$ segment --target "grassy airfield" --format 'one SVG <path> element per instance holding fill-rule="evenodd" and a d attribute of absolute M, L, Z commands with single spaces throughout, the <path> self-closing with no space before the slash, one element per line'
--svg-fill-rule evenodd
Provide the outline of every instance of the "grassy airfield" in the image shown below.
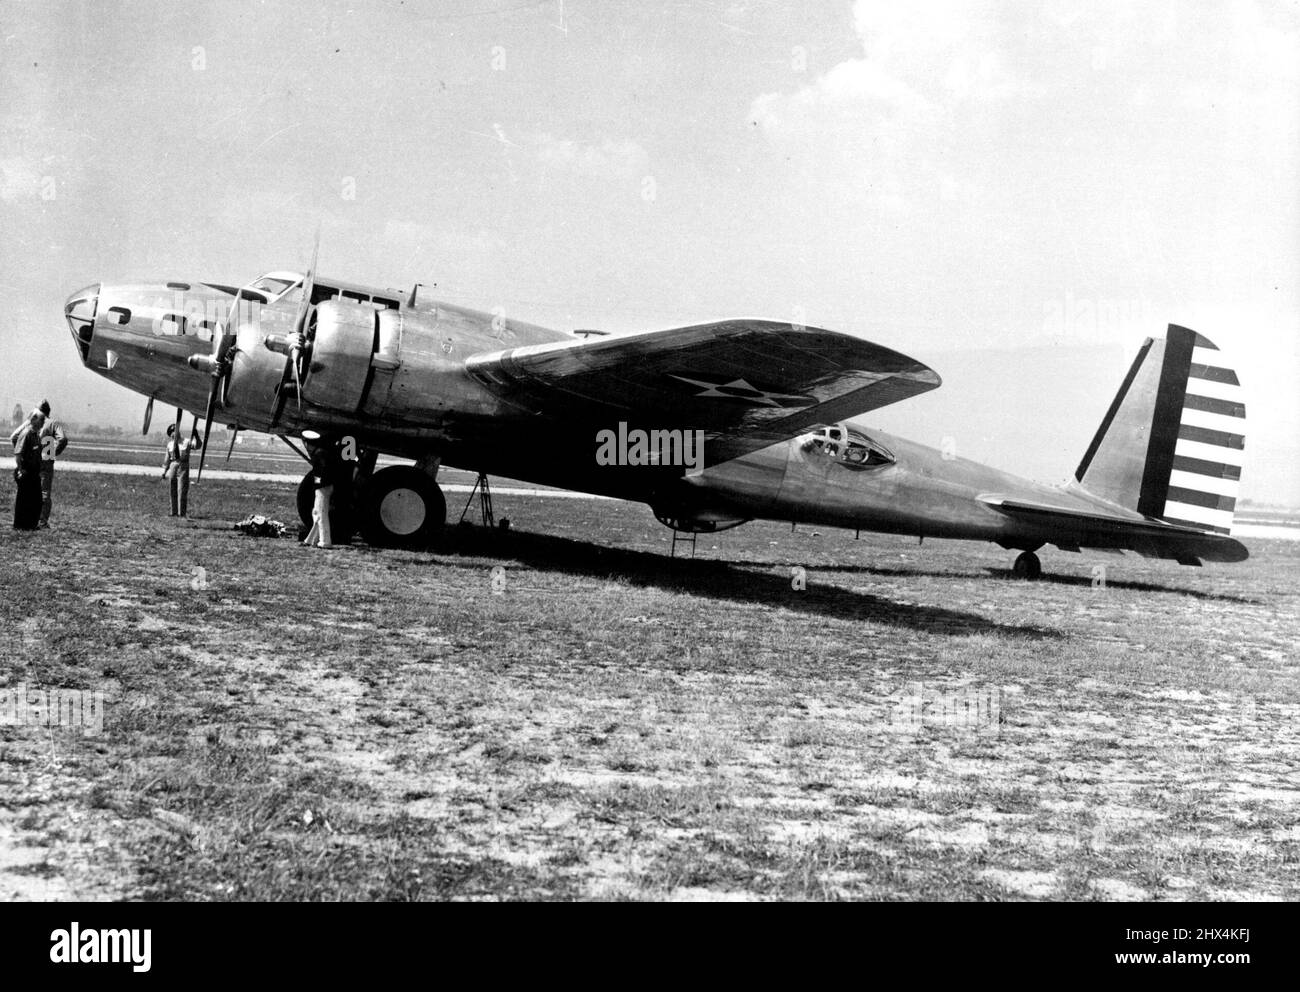
<path fill-rule="evenodd" d="M 1295 899 L 1300 896 L 1300 543 L 1252 540 L 1249 563 L 1192 569 L 1137 559 L 1042 553 L 1048 577 L 1032 585 L 1008 578 L 1012 553 L 981 545 L 909 540 L 761 523 L 700 539 L 696 561 L 669 560 L 669 536 L 640 505 L 498 496 L 496 513 L 513 519 L 512 533 L 458 532 L 437 553 L 305 550 L 293 541 L 244 537 L 229 525 L 252 511 L 294 521 L 292 485 L 209 480 L 192 490 L 192 520 L 168 519 L 164 484 L 151 478 L 60 473 L 53 531 L 31 535 L 0 528 L 0 688 L 101 690 L 107 697 L 100 735 L 64 727 L 0 726 L 0 898 L 202 899 Z M 13 484 L 5 472 L 0 491 L 10 510 Z"/>

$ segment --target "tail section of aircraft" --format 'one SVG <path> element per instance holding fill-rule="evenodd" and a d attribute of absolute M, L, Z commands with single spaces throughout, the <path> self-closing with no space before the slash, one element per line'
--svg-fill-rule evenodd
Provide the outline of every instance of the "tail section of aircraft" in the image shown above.
<path fill-rule="evenodd" d="M 1244 450 L 1245 409 L 1237 376 L 1212 341 L 1186 328 L 1170 324 L 1165 340 L 1146 339 L 1075 473 L 1075 478 L 1087 491 L 1143 515 L 1214 533 L 1229 534 L 1233 518 Z"/>

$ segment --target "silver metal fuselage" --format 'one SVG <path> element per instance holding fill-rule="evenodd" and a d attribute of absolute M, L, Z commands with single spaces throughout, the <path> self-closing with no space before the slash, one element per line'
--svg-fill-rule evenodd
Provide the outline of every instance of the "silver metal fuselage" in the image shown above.
<path fill-rule="evenodd" d="M 989 540 L 1011 547 L 1036 548 L 1053 537 L 1003 514 L 978 498 L 993 493 L 1029 495 L 1086 511 L 1098 506 L 1096 498 L 1073 487 L 1048 487 L 890 435 L 869 431 L 869 436 L 894 455 L 890 463 L 858 466 L 827 458 L 799 437 L 694 473 L 671 467 L 601 466 L 595 458 L 597 432 L 615 425 L 546 414 L 509 403 L 472 375 L 465 362 L 472 356 L 530 345 L 573 340 L 569 334 L 434 300 L 380 309 L 378 320 L 385 360 L 360 373 L 355 406 L 340 410 L 336 401 L 316 402 L 307 388 L 300 413 L 294 402 L 277 406 L 272 399 L 283 378 L 284 358 L 262 347 L 267 334 L 288 332 L 301 305 L 289 298 L 240 305 L 236 375 L 213 419 L 242 429 L 296 435 L 306 428 L 354 436 L 361 446 L 414 460 L 434 456 L 446 465 L 673 509 L 675 516 L 721 524 L 759 518 L 924 536 Z M 195 412 L 205 409 L 211 378 L 189 366 L 190 356 L 209 354 L 234 298 L 228 287 L 174 283 L 165 285 L 95 285 L 71 296 L 65 310 L 84 364 L 98 374 L 164 404 Z M 374 320 L 374 305 L 341 301 L 327 312 L 338 319 Z"/>

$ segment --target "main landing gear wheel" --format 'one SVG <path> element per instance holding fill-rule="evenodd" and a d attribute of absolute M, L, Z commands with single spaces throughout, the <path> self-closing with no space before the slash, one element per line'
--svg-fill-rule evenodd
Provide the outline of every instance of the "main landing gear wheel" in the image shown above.
<path fill-rule="evenodd" d="M 1038 579 L 1041 575 L 1041 563 L 1037 555 L 1032 552 L 1023 552 L 1015 559 L 1012 570 L 1015 577 L 1030 580 Z"/>
<path fill-rule="evenodd" d="M 367 543 L 376 546 L 411 549 L 425 548 L 435 541 L 441 533 L 446 519 L 445 499 L 439 486 L 429 475 L 411 466 L 390 466 L 379 471 L 365 484 L 359 503 L 360 530 Z"/>
<path fill-rule="evenodd" d="M 330 515 L 331 542 L 335 544 L 349 544 L 355 529 L 353 516 L 339 487 L 335 486 Z M 303 477 L 297 490 L 296 505 L 301 522 L 306 529 L 312 527 L 315 495 L 314 472 L 310 471 Z"/>

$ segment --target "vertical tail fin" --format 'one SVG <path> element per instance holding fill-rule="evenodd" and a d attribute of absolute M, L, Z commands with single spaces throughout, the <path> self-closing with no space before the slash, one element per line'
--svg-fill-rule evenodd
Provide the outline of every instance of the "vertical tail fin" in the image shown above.
<path fill-rule="evenodd" d="M 1074 476 L 1087 491 L 1144 515 L 1222 535 L 1230 532 L 1242 466 L 1245 414 L 1238 378 L 1211 341 L 1188 329 L 1170 324 L 1165 341 L 1146 339 Z"/>

